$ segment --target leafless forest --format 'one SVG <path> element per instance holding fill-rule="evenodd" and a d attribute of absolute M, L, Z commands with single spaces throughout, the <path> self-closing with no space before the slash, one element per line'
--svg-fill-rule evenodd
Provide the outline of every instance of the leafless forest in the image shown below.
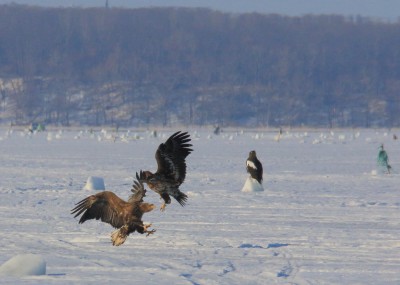
<path fill-rule="evenodd" d="M 306 126 L 347 127 L 400 126 L 400 23 L 384 23 L 361 17 L 323 16 L 288 17 L 276 15 L 246 14 L 229 14 L 203 9 L 169 8 L 130 9 L 108 8 L 45 8 L 16 5 L 0 5 L 0 123 L 27 124 L 35 121 L 58 125 L 92 125 L 133 126 L 182 124 L 203 125 L 211 124 L 253 126 Z"/>

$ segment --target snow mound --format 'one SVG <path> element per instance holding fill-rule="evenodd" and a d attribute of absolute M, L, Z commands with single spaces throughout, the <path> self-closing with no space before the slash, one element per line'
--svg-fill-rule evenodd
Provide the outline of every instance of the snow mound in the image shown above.
<path fill-rule="evenodd" d="M 244 192 L 259 192 L 264 191 L 262 184 L 261 184 L 255 179 L 249 176 L 246 181 L 241 191 Z"/>
<path fill-rule="evenodd" d="M 89 176 L 91 177 L 88 177 L 87 181 L 83 189 L 86 190 L 105 190 L 105 188 L 104 179 L 100 177 L 93 176 Z"/>
<path fill-rule="evenodd" d="M 17 277 L 37 275 L 46 275 L 46 263 L 44 259 L 40 256 L 32 254 L 21 254 L 13 257 L 0 266 L 0 275 L 13 276 Z"/>

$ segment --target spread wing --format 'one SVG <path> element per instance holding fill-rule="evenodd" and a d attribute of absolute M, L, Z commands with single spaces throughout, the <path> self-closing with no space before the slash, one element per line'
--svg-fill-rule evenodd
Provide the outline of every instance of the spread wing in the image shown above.
<path fill-rule="evenodd" d="M 144 172 L 140 171 L 140 178 L 137 172 L 136 173 L 136 180 L 133 185 L 131 191 L 133 193 L 130 197 L 128 201 L 129 203 L 136 202 L 143 202 L 143 199 L 146 195 L 146 189 L 145 189 L 143 184 L 142 181 L 144 181 L 143 173 Z"/>
<path fill-rule="evenodd" d="M 90 196 L 77 203 L 75 208 L 71 210 L 71 214 L 75 214 L 75 218 L 83 213 L 78 223 L 83 223 L 87 220 L 93 219 L 100 220 L 111 225 L 117 229 L 125 224 L 123 212 L 124 212 L 124 206 L 129 205 L 113 193 L 108 191 L 104 191 L 99 193 L 95 195 Z"/>
<path fill-rule="evenodd" d="M 185 159 L 193 150 L 190 148 L 192 145 L 188 143 L 191 141 L 190 136 L 187 132 L 182 132 L 178 131 L 172 135 L 167 139 L 165 143 L 160 144 L 157 150 L 155 155 L 157 162 L 158 166 L 157 173 L 161 173 L 168 177 L 173 179 L 180 184 L 184 181 L 186 174 L 186 164 Z"/>

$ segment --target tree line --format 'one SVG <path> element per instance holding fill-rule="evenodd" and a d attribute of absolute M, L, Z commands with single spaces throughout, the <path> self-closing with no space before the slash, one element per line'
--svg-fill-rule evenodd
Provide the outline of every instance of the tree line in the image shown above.
<path fill-rule="evenodd" d="M 199 8 L 149 8 L 133 9 L 111 8 L 46 8 L 12 4 L 0 6 L 0 108 L 2 120 L 10 120 L 14 123 L 27 123 L 37 120 L 50 124 L 120 125 L 125 126 L 153 124 L 164 125 L 179 123 L 199 125 L 210 124 L 264 126 L 362 126 L 400 126 L 400 28 L 400 23 L 378 22 L 367 18 L 330 15 L 291 17 L 272 14 L 230 14 Z"/>

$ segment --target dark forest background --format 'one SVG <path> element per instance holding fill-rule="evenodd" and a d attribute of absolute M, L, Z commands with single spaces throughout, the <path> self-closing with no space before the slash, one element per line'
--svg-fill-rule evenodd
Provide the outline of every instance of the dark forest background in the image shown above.
<path fill-rule="evenodd" d="M 0 5 L 0 123 L 26 124 L 37 120 L 48 124 L 75 125 L 115 125 L 119 126 L 188 124 L 199 125 L 212 124 L 254 126 L 304 126 L 343 127 L 400 126 L 400 23 L 384 23 L 361 17 L 321 16 L 288 17 L 279 15 L 245 14 L 228 14 L 205 9 L 169 8 L 124 9 L 116 8 L 48 8 L 14 5 Z"/>

